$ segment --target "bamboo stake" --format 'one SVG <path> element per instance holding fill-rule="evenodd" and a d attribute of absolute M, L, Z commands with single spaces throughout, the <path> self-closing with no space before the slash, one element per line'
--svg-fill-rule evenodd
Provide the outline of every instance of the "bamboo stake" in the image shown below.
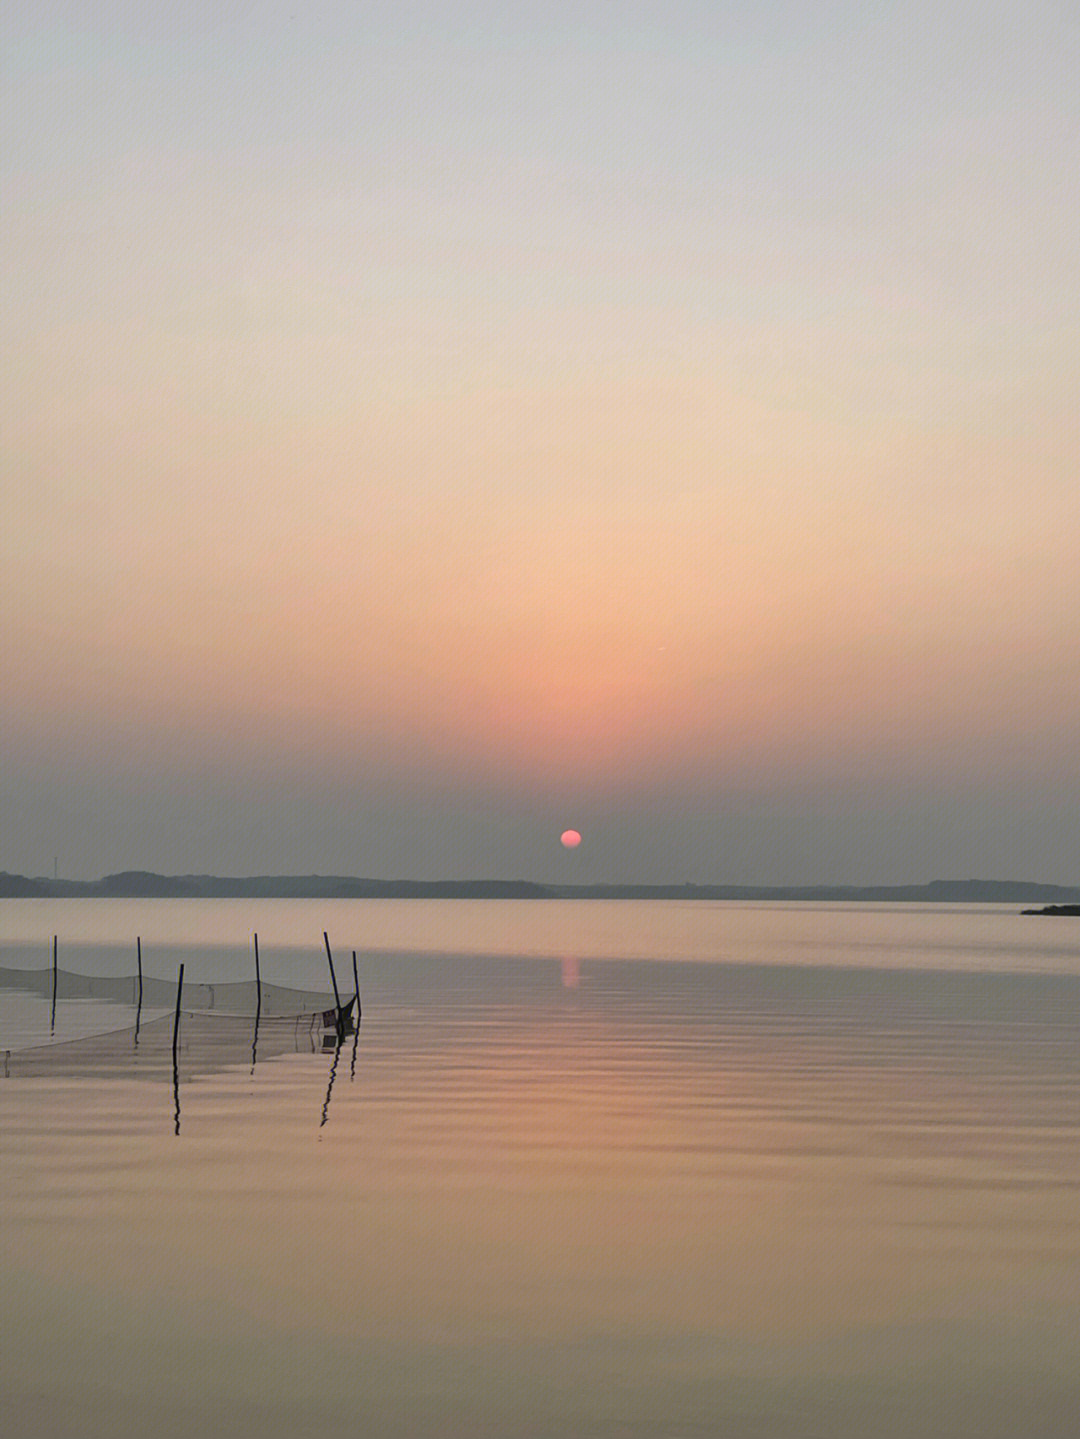
<path fill-rule="evenodd" d="M 261 1012 L 261 982 L 260 961 L 258 939 L 257 932 L 254 935 L 254 951 L 256 978 L 257 995 L 256 1028 L 257 1029 Z"/>
<path fill-rule="evenodd" d="M 352 950 L 352 957 L 355 991 L 356 1015 L 350 1066 L 350 1082 L 354 1081 L 361 1018 L 362 1014 L 360 996 L 356 952 Z"/>
<path fill-rule="evenodd" d="M 134 1043 L 138 1045 L 141 1020 L 141 1010 L 143 1002 L 143 975 L 141 951 L 141 937 L 137 937 L 137 1008 Z"/>
<path fill-rule="evenodd" d="M 261 1014 L 261 979 L 260 962 L 257 933 L 254 933 L 254 950 L 256 977 L 257 999 L 257 1005 L 254 1026 L 252 1050 L 252 1073 L 255 1066 L 259 1025 Z"/>
<path fill-rule="evenodd" d="M 180 1135 L 179 1079 L 178 1049 L 184 965 L 182 962 L 179 968 L 177 998 L 172 1046 L 175 1114 L 175 1134 Z"/>
<path fill-rule="evenodd" d="M 340 995 L 333 962 L 332 954 L 327 932 L 324 931 L 324 941 L 328 958 L 336 1009 L 336 1028 L 340 1036 L 342 1024 Z"/>

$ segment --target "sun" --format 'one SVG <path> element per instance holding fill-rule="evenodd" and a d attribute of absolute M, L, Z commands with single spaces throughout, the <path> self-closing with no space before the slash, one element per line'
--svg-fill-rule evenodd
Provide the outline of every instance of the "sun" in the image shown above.
<path fill-rule="evenodd" d="M 560 841 L 564 848 L 569 849 L 575 849 L 581 844 L 582 838 L 581 834 L 577 831 L 573 829 L 567 829 L 560 835 Z"/>

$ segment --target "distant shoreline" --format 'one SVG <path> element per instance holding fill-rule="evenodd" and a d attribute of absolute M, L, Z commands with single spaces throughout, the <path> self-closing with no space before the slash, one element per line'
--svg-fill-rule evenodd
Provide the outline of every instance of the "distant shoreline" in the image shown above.
<path fill-rule="evenodd" d="M 421 881 L 383 880 L 345 876 L 281 876 L 223 877 L 208 875 L 166 876 L 147 871 L 126 871 L 93 881 L 40 878 L 0 872 L 0 898 L 373 898 L 454 899 L 617 899 L 766 901 L 937 903 L 1042 903 L 1045 909 L 1023 911 L 1030 914 L 1080 914 L 1080 888 L 1034 882 L 1003 880 L 935 880 L 924 884 L 855 886 L 837 885 L 787 886 L 758 886 L 719 884 L 607 884 L 573 885 L 540 884 L 522 880 Z"/>

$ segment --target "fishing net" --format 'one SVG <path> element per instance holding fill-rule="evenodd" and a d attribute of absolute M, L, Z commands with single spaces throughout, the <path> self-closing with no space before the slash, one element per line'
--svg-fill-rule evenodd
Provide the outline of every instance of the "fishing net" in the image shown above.
<path fill-rule="evenodd" d="M 30 971 L 0 968 L 0 988 L 44 998 L 53 1007 L 71 1001 L 96 1001 L 106 1007 L 95 1011 L 98 1032 L 70 1038 L 51 1035 L 47 1041 L 7 1047 L 0 1056 L 2 1077 L 35 1076 L 162 1079 L 174 1074 L 174 1058 L 187 1077 L 292 1053 L 306 1053 L 333 1048 L 354 1032 L 359 1019 L 358 997 L 352 996 L 339 1006 L 327 992 L 248 982 L 183 985 L 177 1024 L 178 982 L 137 976 L 95 977 L 52 968 Z M 99 1021 L 114 1005 L 122 1007 L 127 1022 L 112 1029 Z"/>
<path fill-rule="evenodd" d="M 295 989 L 263 982 L 259 987 L 254 980 L 209 984 L 186 981 L 182 987 L 182 1008 L 184 1013 L 207 1012 L 254 1017 L 257 1011 L 264 1017 L 305 1015 L 330 1009 L 335 1005 L 334 996 L 324 991 Z M 93 999 L 138 1006 L 140 999 L 140 978 L 136 975 L 109 978 L 84 975 L 52 967 L 33 971 L 0 968 L 0 989 L 20 990 L 52 1000 L 55 973 L 55 997 L 58 1001 Z M 178 982 L 145 977 L 141 981 L 141 1003 L 145 1009 L 176 1009 Z"/>

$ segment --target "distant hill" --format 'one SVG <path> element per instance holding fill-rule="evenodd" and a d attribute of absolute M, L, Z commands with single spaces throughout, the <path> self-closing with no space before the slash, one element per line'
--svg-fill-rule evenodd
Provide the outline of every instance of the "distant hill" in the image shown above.
<path fill-rule="evenodd" d="M 1080 903 L 1080 886 L 1067 887 L 1030 881 L 936 880 L 920 885 L 839 886 L 654 885 L 616 884 L 592 885 L 543 885 L 522 880 L 416 881 L 316 875 L 233 877 L 202 875 L 169 876 L 133 869 L 92 881 L 34 878 L 0 872 L 0 898 L 46 897 L 293 898 L 621 899 L 766 901 L 936 903 L 1017 903 L 1072 904 Z"/>
<path fill-rule="evenodd" d="M 692 885 L 647 886 L 643 885 L 604 885 L 552 888 L 559 898 L 632 898 L 807 902 L 980 903 L 1070 902 L 1080 900 L 1080 886 L 1066 887 L 1033 881 L 970 880 L 936 880 L 923 884 L 855 886 L 833 885 L 790 886 Z"/>
<path fill-rule="evenodd" d="M 145 871 L 133 870 L 110 875 L 95 881 L 81 881 L 34 878 L 0 872 L 0 897 L 90 898 L 94 897 L 269 898 L 552 898 L 551 889 L 522 880 L 428 881 L 389 881 L 343 876 L 259 876 L 238 878 L 206 875 L 167 876 Z"/>

